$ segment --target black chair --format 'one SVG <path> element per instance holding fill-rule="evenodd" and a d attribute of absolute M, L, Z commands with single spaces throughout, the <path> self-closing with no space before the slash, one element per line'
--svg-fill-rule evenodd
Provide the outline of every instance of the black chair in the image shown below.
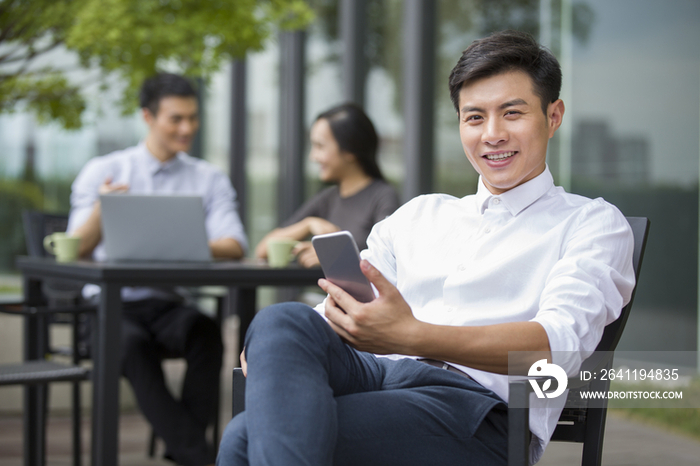
<path fill-rule="evenodd" d="M 72 363 L 63 363 L 54 361 L 52 352 L 47 345 L 50 322 L 55 315 L 79 315 L 93 312 L 95 308 L 84 306 L 52 307 L 48 306 L 29 306 L 24 303 L 5 303 L 0 306 L 0 312 L 25 317 L 25 327 L 30 332 L 34 332 L 40 347 L 33 349 L 40 358 L 11 364 L 0 364 L 0 386 L 11 385 L 22 385 L 31 390 L 36 390 L 41 404 L 36 413 L 37 417 L 30 420 L 31 426 L 25 426 L 25 435 L 31 435 L 39 439 L 37 443 L 39 450 L 30 452 L 25 448 L 25 455 L 31 455 L 36 459 L 35 464 L 45 464 L 45 450 L 48 384 L 56 382 L 71 382 L 74 390 L 72 404 L 73 462 L 74 466 L 81 466 L 81 440 L 79 383 L 90 378 L 90 370 L 80 365 L 78 360 L 73 358 Z"/>
<path fill-rule="evenodd" d="M 234 417 L 241 412 L 245 410 L 245 384 L 246 380 L 241 368 L 238 367 L 233 370 L 232 400 L 232 416 Z"/>
<path fill-rule="evenodd" d="M 565 409 L 551 440 L 583 443 L 582 466 L 600 466 L 607 408 L 607 400 L 596 400 L 594 405 L 579 405 L 574 408 Z M 527 466 L 529 462 L 529 451 L 530 433 L 528 423 L 529 413 L 527 408 L 509 408 L 509 425 L 508 466 Z M 635 245 L 633 260 L 635 275 L 638 280 L 641 268 L 650 222 L 647 218 L 629 217 L 627 219 L 633 231 Z M 632 298 L 622 311 L 620 317 L 606 328 L 596 351 L 614 352 L 630 313 L 634 295 L 634 291 Z M 233 370 L 233 388 L 232 399 L 234 416 L 245 410 L 245 378 L 240 367 Z M 509 396 L 511 405 L 527 407 L 531 386 L 526 379 L 509 383 Z M 583 370 L 598 371 L 611 368 L 612 358 L 596 359 L 590 358 L 584 362 Z M 608 390 L 610 381 L 594 380 L 585 387 L 589 390 Z M 570 392 L 582 388 L 581 382 L 577 379 L 569 379 Z"/>
<path fill-rule="evenodd" d="M 89 335 L 90 315 L 96 312 L 96 307 L 85 305 L 81 300 L 81 293 L 84 283 L 71 280 L 47 279 L 40 283 L 44 302 L 42 303 L 52 308 L 62 308 L 62 312 L 52 312 L 49 324 L 62 324 L 71 326 L 73 333 L 72 344 L 69 348 L 47 344 L 47 351 L 53 354 L 60 354 L 73 357 L 75 365 L 81 360 L 90 359 L 88 339 Z M 43 238 L 53 233 L 66 231 L 68 222 L 68 216 L 37 211 L 26 211 L 22 213 L 26 245 L 28 254 L 33 257 L 45 257 L 49 256 L 43 245 Z M 65 309 L 76 308 L 89 310 L 86 312 L 66 312 Z"/>
<path fill-rule="evenodd" d="M 568 383 L 569 393 L 566 407 L 560 416 L 558 424 L 551 440 L 583 443 L 582 458 L 582 466 L 599 466 L 601 462 L 607 409 L 607 400 L 593 400 L 583 403 L 577 393 L 583 390 L 600 391 L 608 391 L 611 381 L 597 379 L 590 382 L 583 382 L 577 378 L 569 378 Z M 527 379 L 509 382 L 509 404 L 516 407 L 509 408 L 509 466 L 527 466 L 529 462 L 529 444 L 530 440 L 529 421 L 529 395 L 533 390 Z M 584 362 L 581 370 L 599 372 L 612 367 L 612 354 L 620 339 L 630 313 L 636 287 L 630 301 L 623 309 L 618 319 L 606 327 L 601 340 L 596 349 L 596 353 Z M 638 281 L 647 240 L 650 222 L 647 218 L 629 217 L 627 219 L 632 229 L 635 241 L 633 260 L 635 275 Z"/>
<path fill-rule="evenodd" d="M 68 381 L 72 383 L 72 427 L 73 461 L 74 466 L 81 466 L 81 421 L 80 382 L 88 379 L 90 374 L 88 369 L 80 366 L 80 361 L 87 358 L 87 344 L 79 337 L 87 333 L 90 317 L 97 309 L 93 306 L 84 305 L 79 302 L 81 284 L 73 281 L 47 280 L 42 283 L 42 300 L 30 303 L 21 302 L 13 303 L 6 303 L 0 307 L 0 312 L 25 317 L 25 329 L 33 334 L 24 336 L 34 338 L 38 346 L 31 350 L 38 359 L 0 366 L 0 385 L 21 384 L 38 390 L 41 405 L 35 424 L 41 437 L 39 443 L 40 452 L 26 452 L 37 456 L 42 465 L 45 460 L 45 423 L 47 415 L 48 383 Z M 24 233 L 28 252 L 31 256 L 42 257 L 47 255 L 43 245 L 43 237 L 56 232 L 65 232 L 67 225 L 68 216 L 36 212 L 23 212 Z M 50 327 L 55 324 L 68 324 L 72 326 L 72 344 L 69 348 L 52 345 L 50 338 Z M 52 360 L 54 355 L 61 355 L 70 358 L 70 363 L 66 364 Z"/>

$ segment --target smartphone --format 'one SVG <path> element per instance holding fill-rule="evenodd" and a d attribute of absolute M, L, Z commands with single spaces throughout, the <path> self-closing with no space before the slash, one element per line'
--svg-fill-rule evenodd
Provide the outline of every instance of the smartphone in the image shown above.
<path fill-rule="evenodd" d="M 356 242 L 349 231 L 342 231 L 312 237 L 312 243 L 319 260 L 326 279 L 343 289 L 360 302 L 366 303 L 372 301 L 375 297 L 371 284 L 360 269 L 360 257 Z"/>

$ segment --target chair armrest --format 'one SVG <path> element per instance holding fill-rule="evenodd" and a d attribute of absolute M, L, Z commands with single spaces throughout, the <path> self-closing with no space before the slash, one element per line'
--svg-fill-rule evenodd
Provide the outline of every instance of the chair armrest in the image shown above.
<path fill-rule="evenodd" d="M 228 292 L 223 292 L 218 290 L 219 287 L 188 287 L 187 290 L 191 297 L 196 298 L 208 298 L 221 299 L 225 298 L 228 294 Z"/>
<path fill-rule="evenodd" d="M 245 386 L 246 380 L 241 368 L 234 368 L 233 372 L 232 409 L 232 416 L 235 416 L 245 410 Z"/>
<path fill-rule="evenodd" d="M 4 302 L 0 303 L 0 313 L 10 314 L 17 315 L 24 315 L 26 311 L 25 312 L 24 302 L 20 301 L 15 302 L 11 302 L 7 301 L 9 302 Z"/>
<path fill-rule="evenodd" d="M 76 305 L 51 307 L 47 306 L 25 306 L 23 303 L 4 304 L 0 304 L 0 313 L 4 313 L 22 316 L 49 315 L 54 314 L 72 314 L 97 313 L 97 306 L 91 305 Z"/>

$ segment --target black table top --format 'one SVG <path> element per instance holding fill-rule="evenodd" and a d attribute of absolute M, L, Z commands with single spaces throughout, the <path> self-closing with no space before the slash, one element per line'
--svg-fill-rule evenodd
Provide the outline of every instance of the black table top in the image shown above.
<path fill-rule="evenodd" d="M 169 284 L 194 286 L 205 285 L 215 285 L 241 287 L 252 286 L 308 286 L 324 275 L 319 267 L 307 269 L 293 263 L 284 268 L 271 268 L 265 261 L 249 259 L 237 261 L 189 262 L 100 262 L 85 260 L 67 263 L 56 262 L 54 258 L 44 258 L 21 256 L 16 259 L 16 265 L 25 277 L 40 278 L 50 277 L 77 280 L 90 283 L 112 283 L 124 286 L 151 286 Z"/>

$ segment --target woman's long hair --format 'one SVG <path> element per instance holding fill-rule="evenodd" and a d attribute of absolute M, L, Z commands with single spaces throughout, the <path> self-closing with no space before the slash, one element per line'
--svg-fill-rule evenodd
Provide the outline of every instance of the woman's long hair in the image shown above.
<path fill-rule="evenodd" d="M 346 103 L 329 109 L 317 116 L 316 120 L 325 119 L 329 124 L 332 133 L 341 150 L 353 154 L 364 172 L 369 176 L 375 179 L 385 180 L 376 160 L 378 144 L 378 137 L 373 124 L 369 118 L 359 106 L 351 103 Z"/>

